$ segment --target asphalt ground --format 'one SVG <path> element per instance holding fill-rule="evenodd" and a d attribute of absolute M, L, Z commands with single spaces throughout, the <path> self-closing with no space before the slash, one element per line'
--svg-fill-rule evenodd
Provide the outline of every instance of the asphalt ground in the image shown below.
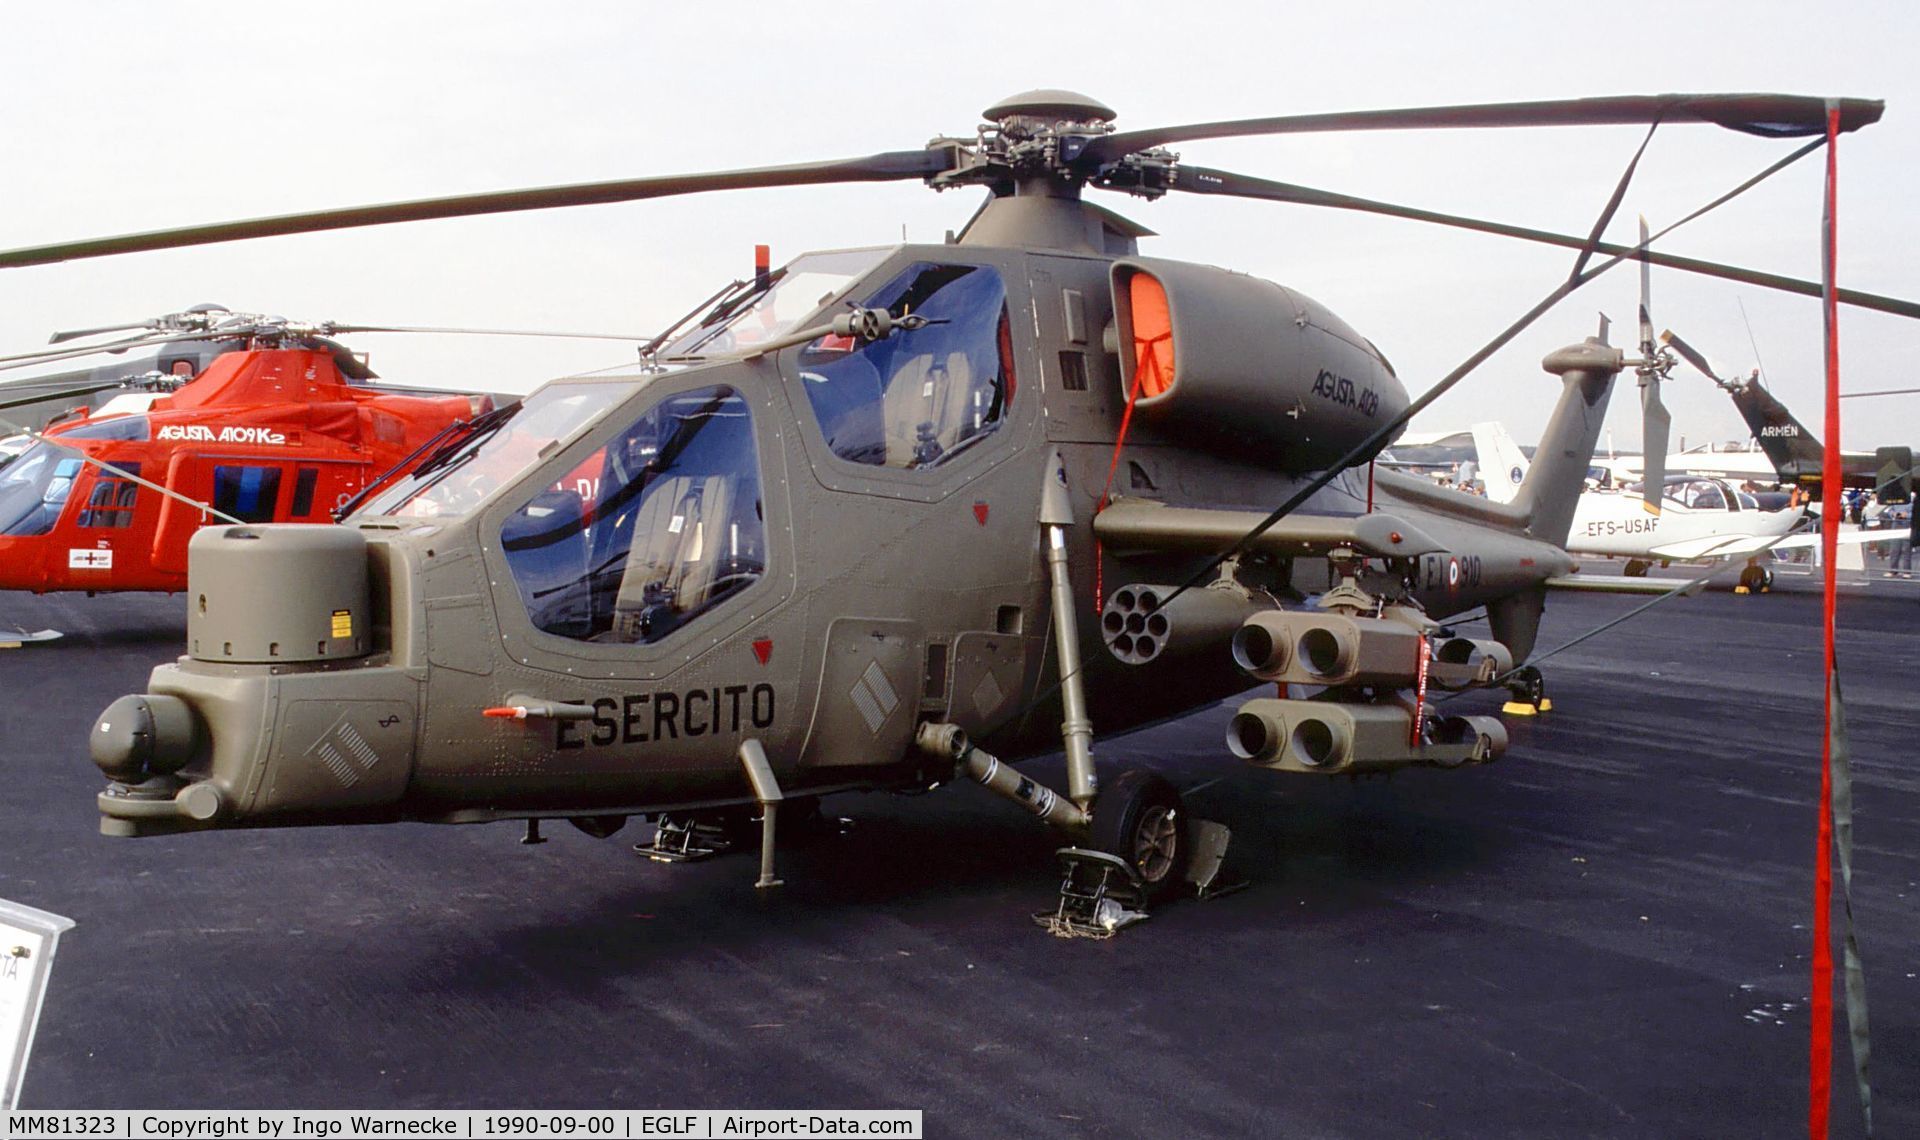
<path fill-rule="evenodd" d="M 174 597 L 6 597 L 0 621 L 66 630 L 65 639 L 0 655 L 0 896 L 76 918 L 60 947 L 21 1106 L 79 1108 L 922 1108 L 929 1136 L 1797 1136 L 1806 1131 L 1810 931 L 1821 723 L 1818 597 L 1789 593 L 1684 598 L 1549 661 L 1550 715 L 1511 720 L 1512 750 L 1495 766 L 1362 781 L 1289 777 L 1238 767 L 1220 745 L 1232 702 L 1096 747 L 1103 770 L 1150 763 L 1190 790 L 1191 808 L 1234 829 L 1230 868 L 1251 885 L 1222 899 L 1174 904 L 1109 942 L 1055 940 L 1028 920 L 1054 899 L 1053 840 L 1023 814 L 969 785 L 924 797 L 856 796 L 828 801 L 855 829 L 781 851 L 784 888 L 757 894 L 751 854 L 669 868 L 634 855 L 642 824 L 602 842 L 558 824 L 544 846 L 520 846 L 517 827 L 390 826 L 117 840 L 99 837 L 85 733 L 97 711 L 179 650 L 184 620 Z M 1920 592 L 1873 590 L 1843 600 L 1840 651 L 1858 788 L 1854 896 L 1872 1009 L 1877 1134 L 1920 1135 Z M 1556 594 L 1540 644 L 1550 648 L 1643 602 L 1640 597 Z M 1834 1135 L 1859 1135 L 1842 1024 L 1836 1023 Z M 1488 712 L 1499 700 L 1481 693 L 1454 704 Z M 1058 787 L 1058 759 L 1030 768 Z"/>

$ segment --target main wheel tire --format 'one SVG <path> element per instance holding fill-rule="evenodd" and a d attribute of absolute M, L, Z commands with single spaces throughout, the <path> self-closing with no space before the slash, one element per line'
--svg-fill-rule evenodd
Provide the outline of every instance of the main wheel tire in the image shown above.
<path fill-rule="evenodd" d="M 1181 889 L 1192 854 L 1191 833 L 1179 792 L 1163 778 L 1147 770 L 1127 770 L 1100 792 L 1095 802 L 1090 831 L 1090 847 L 1125 860 L 1140 876 L 1149 902 L 1163 901 Z"/>
<path fill-rule="evenodd" d="M 1539 707 L 1544 697 L 1544 676 L 1536 666 L 1525 665 L 1514 671 L 1505 684 L 1516 700 Z"/>
<path fill-rule="evenodd" d="M 1623 570 L 1624 577 L 1646 577 L 1652 563 L 1644 560 L 1630 559 L 1626 564 Z"/>

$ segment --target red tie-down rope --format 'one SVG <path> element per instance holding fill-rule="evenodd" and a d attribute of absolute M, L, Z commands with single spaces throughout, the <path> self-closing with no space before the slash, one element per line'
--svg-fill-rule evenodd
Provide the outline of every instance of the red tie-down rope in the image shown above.
<path fill-rule="evenodd" d="M 1159 352 L 1154 349 L 1160 341 L 1171 341 L 1172 333 L 1170 329 L 1159 336 L 1136 343 L 1136 371 L 1123 414 L 1103 491 L 1094 509 L 1095 517 L 1109 505 L 1111 488 L 1138 399 L 1146 385 L 1147 377 L 1150 371 L 1156 382 L 1153 386 L 1156 392 L 1164 392 L 1171 384 L 1173 378 L 1163 375 Z M 1096 536 L 1095 543 L 1096 551 L 1094 613 L 1096 619 L 1100 616 L 1104 602 L 1103 581 L 1104 549 Z"/>

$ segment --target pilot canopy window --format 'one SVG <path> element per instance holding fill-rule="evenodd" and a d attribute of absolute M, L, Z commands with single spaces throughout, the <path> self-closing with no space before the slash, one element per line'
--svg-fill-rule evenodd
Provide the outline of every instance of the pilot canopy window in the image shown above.
<path fill-rule="evenodd" d="M 862 302 L 861 307 L 886 309 L 893 317 L 920 316 L 930 323 L 914 330 L 896 326 L 888 337 L 868 342 L 830 335 L 805 346 L 798 359 L 801 381 L 829 447 L 837 456 L 858 463 L 897 468 L 923 468 L 943 463 L 994 431 L 1005 419 L 1016 386 L 1005 288 L 997 272 L 988 266 L 914 264 Z"/>
<path fill-rule="evenodd" d="M 603 448 L 584 459 L 557 484 L 540 489 L 503 523 L 501 541 L 513 579 L 533 624 L 544 631 L 581 641 L 651 644 L 759 579 L 766 570 L 765 526 L 751 417 L 747 402 L 731 388 L 718 386 L 670 396 L 639 417 Z"/>

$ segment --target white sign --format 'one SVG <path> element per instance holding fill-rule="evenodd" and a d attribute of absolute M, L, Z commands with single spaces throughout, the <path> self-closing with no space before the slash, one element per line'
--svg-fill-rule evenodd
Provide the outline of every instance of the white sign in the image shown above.
<path fill-rule="evenodd" d="M 113 553 L 112 549 L 89 549 L 69 548 L 69 569 L 112 569 Z"/>
<path fill-rule="evenodd" d="M 0 1077 L 0 1103 L 10 1112 L 16 1107 L 59 935 L 75 925 L 70 919 L 0 899 Z"/>

